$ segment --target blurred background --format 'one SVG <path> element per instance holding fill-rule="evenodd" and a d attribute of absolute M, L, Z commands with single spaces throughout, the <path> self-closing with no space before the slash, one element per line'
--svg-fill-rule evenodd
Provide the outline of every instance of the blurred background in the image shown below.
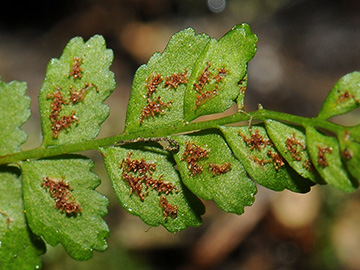
<path fill-rule="evenodd" d="M 100 137 L 119 134 L 124 127 L 126 107 L 134 74 L 137 68 L 148 60 L 155 51 L 162 51 L 173 33 L 190 26 L 198 32 L 204 32 L 218 39 L 236 24 L 247 22 L 259 38 L 257 55 L 249 64 L 249 79 L 246 100 L 246 110 L 255 110 L 259 102 L 266 108 L 309 117 L 316 115 L 328 92 L 340 77 L 352 71 L 359 70 L 360 60 L 360 0 L 201 0 L 108 0 L 42 1 L 9 2 L 0 17 L 0 74 L 4 82 L 15 80 L 28 82 L 28 94 L 32 100 L 32 118 L 23 126 L 30 136 L 23 149 L 35 148 L 41 143 L 40 126 L 37 98 L 45 73 L 48 61 L 53 57 L 59 58 L 67 42 L 74 36 L 81 36 L 86 40 L 95 34 L 103 34 L 109 48 L 113 49 L 115 58 L 112 69 L 116 76 L 117 88 L 107 102 L 111 109 L 111 115 L 103 125 Z M 245 209 L 245 214 L 241 216 L 223 213 L 211 202 L 206 202 L 207 211 L 203 218 L 204 224 L 199 228 L 191 228 L 176 234 L 171 234 L 162 228 L 150 228 L 138 218 L 130 215 L 122 209 L 113 192 L 99 154 L 91 151 L 86 154 L 98 162 L 95 170 L 103 180 L 98 190 L 110 199 L 109 214 L 105 217 L 111 231 L 108 250 L 102 253 L 94 252 L 93 258 L 86 262 L 79 262 L 70 258 L 61 246 L 48 247 L 48 252 L 43 257 L 43 270 L 66 269 L 177 269 L 182 270 L 205 269 L 260 269 L 264 270 L 317 269 L 360 269 L 360 197 L 358 192 L 350 195 L 325 186 L 313 188 L 308 194 L 295 194 L 288 191 L 277 193 L 260 188 L 254 206 Z M 358 123 L 359 111 L 334 120 L 346 124 Z"/>

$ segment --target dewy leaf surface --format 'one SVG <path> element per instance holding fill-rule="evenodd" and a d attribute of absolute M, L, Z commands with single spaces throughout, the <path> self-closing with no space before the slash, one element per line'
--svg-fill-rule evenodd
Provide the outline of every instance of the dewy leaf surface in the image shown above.
<path fill-rule="evenodd" d="M 324 135 L 319 132 L 314 128 L 308 127 L 306 130 L 306 137 L 309 154 L 315 167 L 324 180 L 329 184 L 335 187 L 344 191 L 349 192 L 355 191 L 358 186 L 358 184 L 348 173 L 346 169 L 343 165 L 340 155 L 339 145 L 336 139 L 332 137 Z"/>
<path fill-rule="evenodd" d="M 322 107 L 318 116 L 320 118 L 327 119 L 331 117 L 349 112 L 359 107 L 360 105 L 360 72 L 353 72 L 344 76 L 337 82 L 328 95 Z"/>
<path fill-rule="evenodd" d="M 39 102 L 43 135 L 43 146 L 71 143 L 94 139 L 98 135 L 101 125 L 109 115 L 109 107 L 103 103 L 115 88 L 115 82 L 114 75 L 109 69 L 113 59 L 113 54 L 112 50 L 106 48 L 105 40 L 102 36 L 96 35 L 85 42 L 79 37 L 71 39 L 65 48 L 60 59 L 52 59 L 47 68 L 46 76 L 41 89 L 39 97 Z"/>
<path fill-rule="evenodd" d="M 224 211 L 239 214 L 243 214 L 245 206 L 251 206 L 254 201 L 254 196 L 257 191 L 256 185 L 249 179 L 243 166 L 234 156 L 222 136 L 218 133 L 209 133 L 203 132 L 190 135 L 174 136 L 173 138 L 179 142 L 180 148 L 174 157 L 179 168 L 183 182 L 196 195 L 206 200 L 214 200 L 219 207 Z"/>
<path fill-rule="evenodd" d="M 0 155 L 8 154 L 20 151 L 20 145 L 26 141 L 27 135 L 20 127 L 27 121 L 31 114 L 30 107 L 30 98 L 24 95 L 27 88 L 26 83 L 14 81 L 9 83 L 2 82 L 0 78 L 0 151 Z"/>
<path fill-rule="evenodd" d="M 104 157 L 106 167 L 116 194 L 122 205 L 128 212 L 139 217 L 147 224 L 151 226 L 163 225 L 169 232 L 176 232 L 184 229 L 190 226 L 200 226 L 202 222 L 201 216 L 205 211 L 204 206 L 199 199 L 190 192 L 183 184 L 180 179 L 178 172 L 174 167 L 173 161 L 169 160 L 169 157 L 163 153 L 152 152 L 144 150 L 122 148 L 120 147 L 109 147 L 101 150 Z"/>
<path fill-rule="evenodd" d="M 306 141 L 305 130 L 301 129 L 298 127 L 287 125 L 277 121 L 272 120 L 265 121 L 267 131 L 272 141 L 280 153 L 286 160 L 291 167 L 298 173 L 303 177 L 311 180 L 316 183 L 323 183 L 323 180 L 319 176 L 312 163 L 308 153 L 306 149 Z"/>
<path fill-rule="evenodd" d="M 219 40 L 212 39 L 197 60 L 187 86 L 185 98 L 185 121 L 191 121 L 199 116 L 204 115 L 222 112 L 231 107 L 236 98 L 241 110 L 246 89 L 247 69 L 247 63 L 255 56 L 257 39 L 256 35 L 251 32 L 249 25 L 243 24 L 236 26 Z"/>
<path fill-rule="evenodd" d="M 108 201 L 106 197 L 94 190 L 100 183 L 100 179 L 97 175 L 90 171 L 94 164 L 91 160 L 82 158 L 78 156 L 75 158 L 66 158 L 55 160 L 40 160 L 23 162 L 21 166 L 23 177 L 23 183 L 24 203 L 28 222 L 33 232 L 38 235 L 42 236 L 47 243 L 54 246 L 60 242 L 73 258 L 80 260 L 85 260 L 91 258 L 93 250 L 103 251 L 108 247 L 105 238 L 109 235 L 109 230 L 105 222 L 102 218 L 107 212 Z M 69 211 L 72 209 L 76 211 L 70 213 L 63 211 L 63 207 Z M 61 201 L 60 205 L 56 208 L 56 201 Z"/>
<path fill-rule="evenodd" d="M 185 89 L 197 58 L 210 40 L 210 37 L 204 34 L 197 35 L 191 27 L 173 35 L 165 49 L 162 53 L 155 53 L 150 59 L 146 65 L 142 65 L 137 71 L 134 78 L 131 94 L 127 111 L 126 124 L 126 131 L 130 133 L 138 130 L 160 128 L 166 124 L 174 123 L 178 123 L 184 120 L 184 99 Z"/>
<path fill-rule="evenodd" d="M 262 125 L 249 127 L 248 126 L 238 127 L 221 127 L 221 128 L 226 140 L 237 158 L 241 161 L 249 175 L 259 184 L 265 187 L 276 191 L 280 191 L 286 188 L 292 191 L 299 192 L 306 192 L 310 190 L 311 182 L 302 177 L 292 170 L 274 146 L 265 129 Z"/>
<path fill-rule="evenodd" d="M 32 233 L 29 228 L 25 219 L 22 195 L 21 183 L 18 172 L 13 168 L 2 166 L 0 169 L 0 182 L 1 180 L 0 190 L 0 269 L 13 270 L 23 269 L 27 270 L 39 269 L 41 264 L 40 255 L 45 254 L 45 245 L 43 241 Z"/>

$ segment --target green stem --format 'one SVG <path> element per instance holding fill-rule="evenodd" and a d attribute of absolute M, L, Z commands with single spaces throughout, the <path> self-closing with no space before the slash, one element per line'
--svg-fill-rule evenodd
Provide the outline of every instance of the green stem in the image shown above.
<path fill-rule="evenodd" d="M 56 146 L 48 147 L 41 147 L 34 149 L 15 153 L 3 156 L 0 157 L 0 164 L 17 163 L 24 160 L 43 158 L 77 152 L 96 149 L 113 145 L 121 141 L 125 141 L 139 138 L 160 137 L 164 137 L 175 134 L 213 128 L 217 128 L 219 126 L 237 123 L 242 121 L 261 120 L 271 119 L 280 121 L 289 122 L 305 127 L 310 127 L 310 126 L 322 128 L 330 131 L 336 134 L 342 130 L 341 126 L 322 119 L 314 118 L 308 118 L 292 115 L 285 113 L 261 109 L 251 112 L 239 112 L 233 115 L 220 118 L 208 121 L 174 124 L 159 129 L 151 130 L 143 130 L 131 133 L 124 132 L 118 135 L 95 140 Z"/>

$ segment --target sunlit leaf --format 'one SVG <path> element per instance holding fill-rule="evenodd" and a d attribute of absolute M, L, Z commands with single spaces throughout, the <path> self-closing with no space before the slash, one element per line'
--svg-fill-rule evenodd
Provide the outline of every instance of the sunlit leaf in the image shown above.
<path fill-rule="evenodd" d="M 91 258 L 93 250 L 103 251 L 107 248 L 107 244 L 104 238 L 108 236 L 109 230 L 102 217 L 107 214 L 107 210 L 108 200 L 94 189 L 100 184 L 100 180 L 97 175 L 90 171 L 94 165 L 91 160 L 82 158 L 78 156 L 70 158 L 28 161 L 21 164 L 23 179 L 24 204 L 25 206 L 27 219 L 30 227 L 35 234 L 42 236 L 45 241 L 54 246 L 60 242 L 70 255 L 75 259 L 84 260 Z"/>
<path fill-rule="evenodd" d="M 21 182 L 19 177 L 19 173 L 14 168 L 2 166 L 4 167 L 0 167 L 0 182 L 1 180 L 0 190 L 0 269 L 9 270 L 27 269 L 31 270 L 40 268 L 41 264 L 40 256 L 45 252 L 45 246 L 43 241 L 29 230 L 25 217 L 22 196 Z"/>
<path fill-rule="evenodd" d="M 309 127 L 306 130 L 306 143 L 308 148 L 309 154 L 315 167 L 324 180 L 324 181 L 333 186 L 337 188 L 345 191 L 350 192 L 354 191 L 358 187 L 358 183 L 349 175 L 343 164 L 340 156 L 340 152 L 339 145 L 336 139 L 332 137 L 324 135 L 315 129 L 315 128 Z"/>
<path fill-rule="evenodd" d="M 332 89 L 329 93 L 324 103 L 318 116 L 320 118 L 327 119 L 333 116 L 343 114 L 352 111 L 360 106 L 360 72 L 354 72 L 346 75 L 339 80 Z"/>
<path fill-rule="evenodd" d="M 286 188 L 287 189 L 297 192 L 306 192 L 310 190 L 310 182 L 306 179 L 294 172 L 274 146 L 263 126 L 253 126 L 249 128 L 247 125 L 242 127 L 220 127 L 228 143 L 235 155 L 241 162 L 250 176 L 259 184 L 272 190 L 280 191 Z"/>
<path fill-rule="evenodd" d="M 83 39 L 79 37 L 74 38 L 70 40 L 59 59 L 52 59 L 47 68 L 46 76 L 41 89 L 39 97 L 39 102 L 43 135 L 43 146 L 71 143 L 94 139 L 99 134 L 100 126 L 109 115 L 109 107 L 103 103 L 115 88 L 115 82 L 114 75 L 109 69 L 113 59 L 113 54 L 112 50 L 106 48 L 105 40 L 102 36 L 96 35 L 84 43 Z"/>
<path fill-rule="evenodd" d="M 178 172 L 174 167 L 174 163 L 165 153 L 153 152 L 144 150 L 116 147 L 109 147 L 101 150 L 104 157 L 106 167 L 116 194 L 124 208 L 130 213 L 140 217 L 147 224 L 151 226 L 163 225 L 169 232 L 176 232 L 184 229 L 190 226 L 201 226 L 201 216 L 205 210 L 203 205 L 200 200 L 193 195 L 183 184 L 180 179 Z"/>
<path fill-rule="evenodd" d="M 180 171 L 182 179 L 186 186 L 196 195 L 206 200 L 214 200 L 219 207 L 225 211 L 240 214 L 244 212 L 244 207 L 252 205 L 257 190 L 255 185 L 248 177 L 242 165 L 232 154 L 223 137 L 218 132 L 204 132 L 202 133 L 196 133 L 192 135 L 185 135 L 174 137 L 180 144 L 180 150 L 174 156 Z"/>
<path fill-rule="evenodd" d="M 26 83 L 14 81 L 9 83 L 2 82 L 0 77 L 0 110 L 1 114 L 0 121 L 0 155 L 3 155 L 20 151 L 20 146 L 27 138 L 27 134 L 19 128 L 27 121 L 31 114 L 30 107 L 30 99 L 25 94 L 27 88 Z"/>
<path fill-rule="evenodd" d="M 210 41 L 196 62 L 194 69 L 191 75 L 187 86 L 185 98 L 185 120 L 190 121 L 201 115 L 211 114 L 221 112 L 231 107 L 236 99 L 242 110 L 246 87 L 247 71 L 247 64 L 254 56 L 256 49 L 257 37 L 251 31 L 249 25 L 245 24 L 235 26 L 219 40 L 213 39 Z"/>

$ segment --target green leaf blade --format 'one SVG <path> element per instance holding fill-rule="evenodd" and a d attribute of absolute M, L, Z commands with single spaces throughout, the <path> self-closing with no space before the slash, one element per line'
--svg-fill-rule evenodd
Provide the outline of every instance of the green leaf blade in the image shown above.
<path fill-rule="evenodd" d="M 25 218 L 22 195 L 21 182 L 19 178 L 18 173 L 14 171 L 14 168 L 4 167 L 0 167 L 0 176 L 1 182 L 0 191 L 2 195 L 0 197 L 0 268 L 3 269 L 13 270 L 22 269 L 40 269 L 41 265 L 40 255 L 44 254 L 46 249 L 44 242 L 30 231 Z"/>
<path fill-rule="evenodd" d="M 164 153 L 158 153 L 144 150 L 123 148 L 119 147 L 111 147 L 100 149 L 103 154 L 106 167 L 116 194 L 123 207 L 130 213 L 140 217 L 147 224 L 151 226 L 163 225 L 169 232 L 176 232 L 184 229 L 190 226 L 195 227 L 200 226 L 202 222 L 201 217 L 205 210 L 203 205 L 200 200 L 193 195 L 181 182 L 178 173 L 174 168 L 174 165 Z M 129 181 L 138 181 L 136 187 L 131 185 Z M 163 207 L 161 203 L 168 204 L 168 211 Z M 160 192 L 156 189 L 163 186 L 164 190 Z M 141 168 L 150 168 L 146 169 L 140 173 Z M 168 189 L 168 194 L 164 191 Z"/>
<path fill-rule="evenodd" d="M 338 135 L 338 139 L 341 153 L 342 160 L 346 167 L 348 171 L 352 176 L 358 180 L 360 179 L 360 148 L 359 137 L 358 133 L 360 128 L 359 124 L 358 126 L 350 127 L 346 129 Z"/>
<path fill-rule="evenodd" d="M 67 158 L 56 160 L 43 160 L 31 161 L 22 163 L 24 203 L 29 224 L 34 233 L 43 237 L 46 242 L 54 246 L 60 242 L 73 258 L 80 260 L 86 260 L 91 258 L 93 250 L 103 251 L 108 247 L 105 238 L 109 235 L 109 230 L 102 217 L 107 214 L 108 201 L 106 197 L 94 190 L 100 183 L 98 176 L 90 171 L 93 166 L 93 162 L 87 159 L 77 158 Z M 56 183 L 63 182 L 69 187 L 64 189 L 67 193 L 58 197 L 53 197 L 48 187 L 44 185 L 47 178 L 54 187 L 55 193 L 59 192 L 60 188 L 56 188 Z M 78 206 L 81 210 L 69 213 L 56 206 L 56 202 L 57 198 L 61 198 L 61 207 L 67 205 L 67 210 Z"/>
<path fill-rule="evenodd" d="M 342 143 L 340 141 L 340 146 L 342 159 L 345 164 L 348 171 L 353 177 L 359 180 L 360 178 L 360 144 L 356 142 Z"/>
<path fill-rule="evenodd" d="M 323 181 L 314 168 L 308 153 L 306 149 L 306 141 L 305 130 L 303 130 L 299 127 L 292 126 L 273 120 L 266 120 L 265 123 L 267 131 L 272 141 L 275 145 L 277 149 L 280 153 L 286 160 L 291 167 L 298 173 L 303 177 L 309 179 L 315 183 L 323 183 Z"/>
<path fill-rule="evenodd" d="M 142 65 L 137 71 L 134 78 L 126 119 L 126 131 L 130 133 L 136 131 L 161 127 L 165 124 L 182 122 L 184 118 L 183 106 L 185 91 L 188 79 L 193 70 L 193 66 L 197 58 L 209 41 L 210 37 L 204 34 L 197 35 L 192 28 L 188 28 L 173 35 L 165 49 L 162 53 L 156 53 L 151 57 L 146 65 Z M 151 103 L 155 106 L 159 103 L 158 108 L 152 108 Z"/>
<path fill-rule="evenodd" d="M 335 138 L 328 136 L 322 134 L 314 128 L 308 127 L 306 130 L 306 137 L 309 154 L 315 167 L 319 173 L 322 178 L 329 184 L 337 188 L 347 192 L 352 192 L 356 190 L 358 186 L 358 182 L 351 177 L 343 165 L 340 155 L 340 148 L 338 142 Z"/>
<path fill-rule="evenodd" d="M 40 92 L 39 99 L 43 136 L 44 140 L 42 145 L 47 146 L 78 142 L 94 139 L 98 134 L 100 130 L 100 126 L 109 115 L 109 107 L 103 103 L 110 95 L 116 85 L 114 75 L 109 69 L 113 59 L 113 54 L 111 50 L 106 48 L 105 39 L 101 36 L 97 35 L 84 42 L 81 38 L 77 37 L 70 40 L 59 59 L 52 59 L 47 68 L 46 77 L 44 81 Z"/>
<path fill-rule="evenodd" d="M 25 95 L 27 87 L 26 83 L 14 81 L 9 83 L 2 82 L 0 77 L 0 110 L 1 114 L 0 121 L 0 155 L 8 154 L 20 151 L 20 145 L 25 142 L 27 138 L 27 134 L 22 130 L 20 128 L 29 118 L 31 114 L 30 107 L 30 98 Z"/>
<path fill-rule="evenodd" d="M 353 72 L 344 76 L 337 82 L 328 95 L 319 113 L 318 117 L 322 119 L 327 119 L 334 116 L 344 114 L 353 110 L 360 107 L 360 72 Z"/>
<path fill-rule="evenodd" d="M 290 166 L 285 161 L 281 155 L 274 146 L 265 129 L 262 125 L 249 127 L 245 126 L 241 127 L 221 127 L 221 128 L 226 140 L 237 158 L 241 161 L 249 175 L 253 178 L 255 182 L 267 188 L 277 191 L 281 191 L 286 188 L 292 191 L 304 193 L 309 191 L 311 184 L 309 180 L 303 178 L 292 170 Z"/>
<path fill-rule="evenodd" d="M 243 166 L 238 160 L 234 158 L 230 150 L 222 136 L 216 132 L 214 134 L 205 132 L 186 135 L 172 137 L 180 143 L 180 149 L 174 156 L 184 183 L 194 194 L 206 200 L 214 200 L 217 205 L 224 211 L 238 214 L 243 214 L 245 206 L 251 206 L 254 201 L 254 197 L 257 191 L 256 185 L 249 179 Z"/>
<path fill-rule="evenodd" d="M 255 56 L 257 39 L 256 35 L 252 34 L 250 28 L 247 24 L 243 24 L 236 26 L 219 40 L 212 39 L 202 53 L 196 63 L 187 86 L 185 98 L 185 121 L 189 122 L 202 115 L 217 113 L 222 112 L 231 107 L 236 99 L 240 110 L 243 109 L 243 102 L 246 88 L 247 72 L 247 63 Z"/>

